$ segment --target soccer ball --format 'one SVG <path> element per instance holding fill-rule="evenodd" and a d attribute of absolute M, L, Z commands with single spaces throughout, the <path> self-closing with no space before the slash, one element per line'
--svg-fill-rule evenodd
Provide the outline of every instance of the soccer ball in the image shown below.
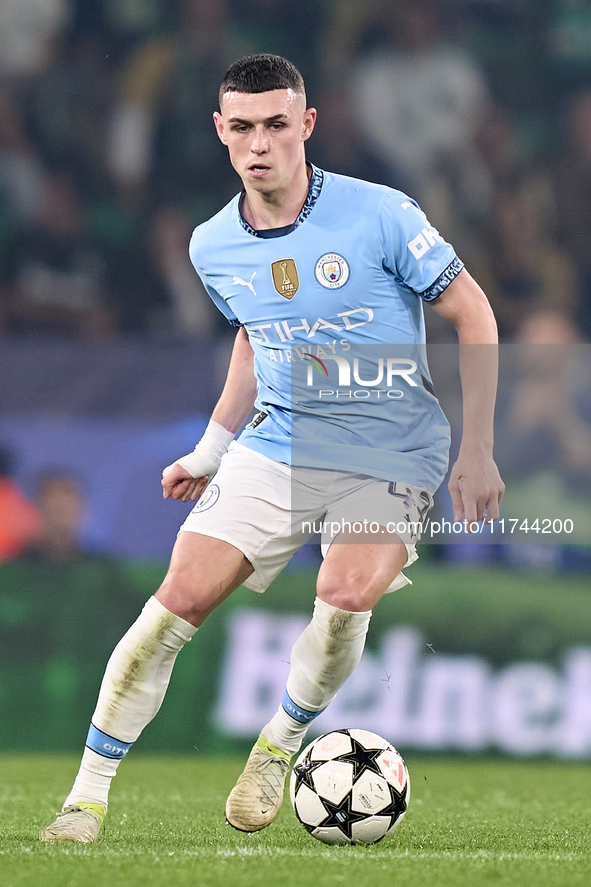
<path fill-rule="evenodd" d="M 290 780 L 290 798 L 297 817 L 311 835 L 326 844 L 374 844 L 392 832 L 404 817 L 410 797 L 410 780 L 403 758 L 390 743 L 378 735 L 362 729 L 342 729 L 318 737 L 301 752 L 294 765 Z"/>

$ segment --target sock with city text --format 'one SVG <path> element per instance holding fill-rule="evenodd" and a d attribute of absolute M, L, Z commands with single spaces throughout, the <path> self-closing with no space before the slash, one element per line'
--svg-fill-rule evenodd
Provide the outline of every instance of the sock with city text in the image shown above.
<path fill-rule="evenodd" d="M 64 807 L 81 802 L 107 804 L 109 787 L 120 762 L 136 739 L 158 711 L 164 698 L 178 652 L 194 635 L 197 628 L 168 610 L 154 597 L 150 597 L 138 618 L 115 648 L 107 665 L 89 732 L 79 772 Z"/>
<path fill-rule="evenodd" d="M 316 597 L 312 620 L 294 644 L 291 655 L 290 670 L 282 704 L 269 723 L 263 728 L 262 733 L 269 741 L 282 750 L 294 754 L 299 748 L 310 724 L 328 705 L 334 698 L 338 690 L 355 669 L 361 658 L 372 611 L 352 612 L 333 607 Z"/>

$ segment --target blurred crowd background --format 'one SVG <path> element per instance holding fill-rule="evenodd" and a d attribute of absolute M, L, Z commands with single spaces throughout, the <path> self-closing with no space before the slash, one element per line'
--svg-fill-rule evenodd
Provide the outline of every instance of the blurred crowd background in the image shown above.
<path fill-rule="evenodd" d="M 224 323 L 209 303 L 186 259 L 189 233 L 237 191 L 239 183 L 214 132 L 210 114 L 217 106 L 217 88 L 226 68 L 243 53 L 268 50 L 289 56 L 300 68 L 320 117 L 307 154 L 318 166 L 398 187 L 414 197 L 482 284 L 495 308 L 503 341 L 518 341 L 529 314 L 539 311 L 560 313 L 573 341 L 589 341 L 591 329 L 591 4 L 586 0 L 310 0 L 20 0 L 3 0 L 0 10 L 0 335 L 4 337 L 39 335 L 99 339 L 125 336 L 188 337 L 225 332 Z M 434 326 L 432 337 L 447 335 Z"/>

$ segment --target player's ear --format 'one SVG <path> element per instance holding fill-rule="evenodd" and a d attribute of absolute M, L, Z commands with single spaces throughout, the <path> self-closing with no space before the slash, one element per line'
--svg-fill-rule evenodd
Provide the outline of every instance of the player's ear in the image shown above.
<path fill-rule="evenodd" d="M 225 129 L 222 115 L 216 110 L 213 114 L 213 119 L 217 134 L 221 142 L 225 145 L 227 145 L 227 142 L 225 133 Z"/>
<path fill-rule="evenodd" d="M 305 141 L 309 138 L 313 131 L 317 116 L 317 112 L 315 108 L 309 108 L 304 112 L 302 124 L 302 140 Z"/>

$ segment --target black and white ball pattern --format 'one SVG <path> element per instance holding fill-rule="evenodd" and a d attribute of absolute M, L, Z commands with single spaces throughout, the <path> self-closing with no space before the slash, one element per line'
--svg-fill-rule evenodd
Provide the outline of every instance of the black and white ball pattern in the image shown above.
<path fill-rule="evenodd" d="M 403 758 L 389 742 L 376 734 L 360 729 L 342 729 L 318 737 L 301 752 L 294 765 L 290 780 L 290 797 L 297 817 L 311 835 L 326 844 L 374 844 L 392 832 L 402 819 L 406 811 L 410 795 L 410 780 Z"/>

